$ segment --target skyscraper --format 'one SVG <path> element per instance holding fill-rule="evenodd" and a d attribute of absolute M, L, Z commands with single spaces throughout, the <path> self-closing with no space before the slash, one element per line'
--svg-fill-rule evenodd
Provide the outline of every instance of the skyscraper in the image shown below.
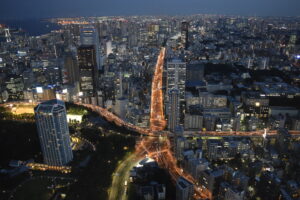
<path fill-rule="evenodd" d="M 182 21 L 181 28 L 181 38 L 182 44 L 185 50 L 186 49 L 187 49 L 189 45 L 188 35 L 189 23 L 185 21 L 183 23 Z"/>
<path fill-rule="evenodd" d="M 81 45 L 93 45 L 95 48 L 96 61 L 96 65 L 98 70 L 102 70 L 101 66 L 100 62 L 101 63 L 100 59 L 101 57 L 100 50 L 100 46 L 99 35 L 97 31 L 94 27 L 90 26 L 86 27 L 84 27 L 81 29 L 80 36 L 80 41 Z"/>
<path fill-rule="evenodd" d="M 69 130 L 67 121 L 65 103 L 57 99 L 44 102 L 35 107 L 35 115 L 38 132 L 40 142 L 44 160 L 46 164 L 54 166 L 61 166 L 65 165 L 73 159 L 73 155 L 71 147 L 70 142 Z"/>
<path fill-rule="evenodd" d="M 167 92 L 169 95 L 169 91 L 173 89 L 178 89 L 179 91 L 179 95 L 180 101 L 184 101 L 185 99 L 185 93 L 186 75 L 186 63 L 179 60 L 174 59 L 174 60 L 168 62 L 167 65 Z"/>
<path fill-rule="evenodd" d="M 83 92 L 83 96 L 86 97 L 91 97 L 95 95 L 96 91 L 98 73 L 97 72 L 96 57 L 95 46 L 91 45 L 81 45 L 78 49 L 78 60 L 79 70 L 80 82 L 79 80 L 80 86 L 80 91 Z"/>
<path fill-rule="evenodd" d="M 193 188 L 193 184 L 184 178 L 182 177 L 181 177 L 177 180 L 176 187 L 176 200 L 189 200 L 193 199 L 193 193 L 194 189 Z"/>
<path fill-rule="evenodd" d="M 165 104 L 166 102 L 166 108 L 168 108 L 168 103 L 170 103 L 169 95 L 171 90 L 176 89 L 178 90 L 179 100 L 179 120 L 182 125 L 184 116 L 183 114 L 185 109 L 185 97 L 186 77 L 186 63 L 179 60 L 173 60 L 167 63 L 167 85 L 166 94 L 167 92 Z M 170 110 L 166 109 L 168 116 Z"/>
<path fill-rule="evenodd" d="M 79 69 L 78 65 L 76 61 L 71 53 L 69 53 L 65 56 L 64 61 L 64 69 L 65 67 L 64 76 L 64 82 L 72 85 L 79 81 Z"/>
<path fill-rule="evenodd" d="M 180 115 L 179 117 L 180 112 L 179 114 L 180 109 L 179 104 L 179 92 L 177 89 L 173 89 L 169 91 L 169 96 L 168 113 L 168 127 L 171 132 L 174 132 L 175 128 L 179 125 Z"/>

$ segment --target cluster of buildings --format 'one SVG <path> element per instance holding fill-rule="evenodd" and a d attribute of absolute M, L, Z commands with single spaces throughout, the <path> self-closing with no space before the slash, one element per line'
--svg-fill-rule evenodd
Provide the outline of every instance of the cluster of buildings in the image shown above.
<path fill-rule="evenodd" d="M 73 159 L 64 108 L 60 100 L 98 105 L 113 112 L 125 121 L 141 127 L 149 127 L 149 120 L 151 100 L 151 83 L 159 48 L 163 45 L 167 50 L 163 74 L 164 110 L 167 120 L 167 130 L 175 135 L 174 153 L 181 166 L 215 197 L 222 199 L 244 199 L 254 197 L 264 198 L 268 191 L 276 198 L 288 199 L 299 198 L 299 173 L 293 170 L 298 165 L 293 155 L 299 153 L 299 145 L 287 130 L 300 131 L 300 32 L 299 18 L 282 18 L 238 17 L 207 15 L 195 15 L 182 17 L 97 17 L 70 19 L 53 19 L 52 22 L 60 24 L 62 28 L 34 38 L 1 25 L 0 32 L 2 39 L 0 47 L 0 102 L 15 101 L 42 102 L 35 110 L 40 139 L 42 144 L 45 163 L 52 165 L 64 165 Z M 200 137 L 198 133 L 213 132 L 257 131 L 265 129 L 278 130 L 279 136 L 262 138 L 248 137 L 209 138 Z M 180 178 L 176 184 L 176 199 L 191 199 L 193 185 L 187 180 Z M 143 199 L 155 199 L 148 195 L 163 190 L 161 185 L 152 185 L 143 188 L 140 192 L 147 195 Z"/>
<path fill-rule="evenodd" d="M 45 101 L 39 104 L 33 109 L 32 105 L 26 110 L 25 108 L 25 112 L 34 113 L 35 123 L 36 123 L 37 135 L 40 145 L 43 158 L 43 163 L 37 163 L 35 159 L 30 159 L 25 161 L 15 160 L 11 160 L 8 165 L 13 169 L 1 169 L 0 173 L 4 174 L 3 179 L 9 182 L 15 177 L 29 170 L 29 169 L 34 170 L 44 171 L 48 170 L 53 171 L 58 171 L 62 173 L 70 173 L 72 168 L 70 165 L 73 159 L 73 153 L 72 149 L 77 150 L 73 147 L 78 141 L 71 141 L 69 130 L 70 117 L 67 118 L 66 108 L 64 102 L 56 99 L 52 99 L 54 100 Z M 25 148 L 25 153 L 27 150 Z M 29 141 L 32 139 L 28 139 Z"/>
<path fill-rule="evenodd" d="M 196 15 L 184 17 L 101 17 L 70 19 L 53 19 L 52 22 L 60 24 L 62 29 L 52 31 L 51 33 L 35 37 L 28 36 L 22 32 L 14 31 L 2 25 L 0 31 L 2 38 L 0 53 L 0 101 L 42 101 L 57 98 L 61 100 L 88 103 L 105 107 L 129 122 L 142 127 L 148 127 L 151 98 L 151 81 L 158 52 L 161 45 L 166 45 L 167 51 L 164 73 L 164 109 L 168 122 L 168 129 L 172 131 L 181 126 L 187 131 L 227 131 L 254 130 L 258 127 L 266 127 L 277 122 L 277 118 L 284 118 L 284 123 L 280 123 L 280 127 L 299 130 L 299 113 L 290 115 L 292 109 L 299 110 L 298 102 L 300 97 L 299 80 L 299 26 L 295 18 L 264 18 L 224 17 L 209 15 Z M 275 110 L 281 109 L 280 115 L 274 116 Z"/>
<path fill-rule="evenodd" d="M 254 131 L 266 128 L 272 129 L 285 128 L 292 130 L 299 130 L 299 102 L 300 98 L 299 77 L 299 27 L 296 22 L 297 20 L 288 18 L 284 19 L 268 18 L 264 19 L 256 18 L 238 18 L 191 16 L 180 24 L 181 32 L 167 41 L 167 60 L 164 75 L 165 111 L 168 122 L 168 130 L 174 133 L 179 130 L 183 130 L 187 133 L 211 131 Z"/>
<path fill-rule="evenodd" d="M 130 172 L 130 178 L 131 186 L 132 188 L 134 184 L 134 191 L 131 195 L 130 198 L 137 199 L 141 199 L 164 200 L 170 198 L 175 195 L 170 194 L 171 191 L 168 191 L 170 193 L 167 195 L 167 186 L 168 182 L 167 177 L 163 169 L 159 168 L 156 162 L 153 160 L 149 158 L 144 158 L 146 159 L 140 161 Z"/>
<path fill-rule="evenodd" d="M 299 156 L 296 155 L 299 154 L 300 146 L 297 138 L 292 136 L 286 129 L 279 129 L 277 136 L 255 137 L 216 137 L 182 136 L 176 137 L 175 141 L 174 152 L 175 156 L 183 170 L 189 173 L 195 179 L 197 184 L 205 191 L 209 191 L 211 196 L 218 199 L 233 199 L 238 200 L 258 198 L 267 199 L 297 199 L 300 195 L 299 174 L 295 169 L 298 165 Z M 182 198 L 177 195 L 176 199 L 187 199 L 192 198 L 194 193 L 189 193 L 190 190 L 194 191 L 194 185 L 186 179 L 179 179 L 176 187 L 180 195 L 186 195 Z"/>

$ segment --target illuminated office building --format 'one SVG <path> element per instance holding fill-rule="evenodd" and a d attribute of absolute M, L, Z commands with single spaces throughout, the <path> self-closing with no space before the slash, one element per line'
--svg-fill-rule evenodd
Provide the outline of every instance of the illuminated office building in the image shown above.
<path fill-rule="evenodd" d="M 80 36 L 80 41 L 81 45 L 93 45 L 95 49 L 96 63 L 97 68 L 98 70 L 102 70 L 101 61 L 101 56 L 100 45 L 99 36 L 97 31 L 94 27 L 90 26 L 89 26 L 81 29 Z"/>
<path fill-rule="evenodd" d="M 80 81 L 79 79 L 80 91 L 81 91 L 83 96 L 86 97 L 91 97 L 95 95 L 96 91 L 98 73 L 97 68 L 96 59 L 96 55 L 95 46 L 91 45 L 83 45 L 78 48 L 78 61 L 79 71 Z"/>

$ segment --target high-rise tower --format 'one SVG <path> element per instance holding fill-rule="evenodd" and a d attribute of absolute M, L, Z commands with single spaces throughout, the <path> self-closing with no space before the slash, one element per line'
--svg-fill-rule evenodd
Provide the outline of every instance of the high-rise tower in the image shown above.
<path fill-rule="evenodd" d="M 79 82 L 79 68 L 74 56 L 70 53 L 68 52 L 65 57 L 64 60 L 64 70 L 65 68 L 64 75 L 64 82 L 68 84 L 73 85 L 77 82 Z"/>
<path fill-rule="evenodd" d="M 54 166 L 61 166 L 65 165 L 73 159 L 73 155 L 72 151 L 66 114 L 66 110 L 64 102 L 59 100 L 50 100 L 37 105 L 34 110 L 39 137 L 44 160 L 46 164 Z"/>
<path fill-rule="evenodd" d="M 176 128 L 179 124 L 180 117 L 179 114 L 180 109 L 179 104 L 179 92 L 177 89 L 173 89 L 169 91 L 169 95 L 168 112 L 168 129 L 172 132 L 174 132 Z"/>
<path fill-rule="evenodd" d="M 179 97 L 180 101 L 184 101 L 185 99 L 185 94 L 186 76 L 186 63 L 179 60 L 174 59 L 174 60 L 168 62 L 167 65 L 167 94 L 169 94 L 169 91 L 173 89 L 178 89 L 179 91 Z"/>
<path fill-rule="evenodd" d="M 185 21 L 183 23 L 182 21 L 181 28 L 181 38 L 182 44 L 185 50 L 186 49 L 187 49 L 189 45 L 188 31 L 189 27 L 189 23 Z"/>
<path fill-rule="evenodd" d="M 98 75 L 96 60 L 96 55 L 95 46 L 93 45 L 81 45 L 78 49 L 78 62 L 79 70 L 80 82 L 79 80 L 80 86 L 80 90 L 83 94 L 84 97 L 90 97 L 95 96 L 96 90 L 97 85 Z"/>
<path fill-rule="evenodd" d="M 178 111 L 179 119 L 179 123 L 183 124 L 184 113 L 183 115 L 185 108 L 185 96 L 186 76 L 186 63 L 179 60 L 173 60 L 167 63 L 167 85 L 166 94 L 167 92 L 165 104 L 166 102 L 166 108 L 169 108 L 168 104 L 171 104 L 171 99 L 172 95 L 170 95 L 172 90 L 176 89 L 178 92 L 178 101 L 179 107 Z M 168 117 L 169 116 L 171 116 L 170 109 L 166 109 Z M 177 126 L 180 124 L 176 124 L 175 126 L 175 127 L 169 125 L 169 129 L 170 128 L 174 128 Z"/>
<path fill-rule="evenodd" d="M 100 46 L 99 35 L 96 29 L 92 26 L 82 27 L 80 34 L 80 41 L 81 45 L 93 45 L 95 49 L 96 63 L 97 68 L 98 70 L 102 70 L 101 61 L 101 55 Z"/>

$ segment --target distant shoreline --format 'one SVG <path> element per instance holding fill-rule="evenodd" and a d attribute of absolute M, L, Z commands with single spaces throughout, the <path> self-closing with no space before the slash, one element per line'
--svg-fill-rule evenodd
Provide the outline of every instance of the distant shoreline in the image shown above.
<path fill-rule="evenodd" d="M 54 23 L 52 23 L 48 20 L 44 19 L 31 19 L 27 20 L 0 20 L 0 24 L 4 24 L 10 28 L 13 29 L 18 29 L 20 28 L 25 31 L 25 35 L 26 34 L 29 36 L 37 36 L 49 33 L 54 30 L 56 30 L 60 29 L 60 26 Z"/>

